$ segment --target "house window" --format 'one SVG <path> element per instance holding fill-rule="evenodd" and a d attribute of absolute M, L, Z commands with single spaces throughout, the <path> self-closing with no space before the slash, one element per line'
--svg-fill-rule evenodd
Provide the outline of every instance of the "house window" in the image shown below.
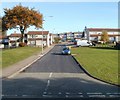
<path fill-rule="evenodd" d="M 31 44 L 34 45 L 35 45 L 35 41 L 31 41 Z"/>
<path fill-rule="evenodd" d="M 30 35 L 30 38 L 35 38 L 37 36 L 35 35 Z"/>
<path fill-rule="evenodd" d="M 44 36 L 43 34 L 43 38 L 46 38 L 45 34 Z"/>
<path fill-rule="evenodd" d="M 30 38 L 32 38 L 32 35 L 30 35 Z"/>

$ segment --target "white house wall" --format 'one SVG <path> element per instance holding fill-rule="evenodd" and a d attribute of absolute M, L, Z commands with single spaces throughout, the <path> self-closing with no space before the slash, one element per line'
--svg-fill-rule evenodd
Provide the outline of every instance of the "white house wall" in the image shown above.
<path fill-rule="evenodd" d="M 42 40 L 36 40 L 36 46 L 41 46 L 42 44 Z"/>
<path fill-rule="evenodd" d="M 47 45 L 49 48 L 50 44 L 50 37 L 48 33 L 47 38 Z"/>
<path fill-rule="evenodd" d="M 119 32 L 108 32 L 107 31 L 108 35 L 116 35 L 120 34 Z M 88 33 L 90 34 L 94 34 L 99 35 L 97 34 L 102 34 L 102 32 L 101 31 L 95 32 L 94 31 L 92 32 L 92 31 Z M 120 41 L 120 36 L 115 36 L 115 38 L 116 42 Z M 95 39 L 97 36 L 95 37 L 89 37 L 90 41 L 95 40 Z M 112 41 L 114 40 L 114 37 L 109 37 L 109 40 Z M 98 42 L 99 40 L 100 42 L 101 36 L 98 36 Z M 87 36 L 86 39 L 88 39 Z"/>
<path fill-rule="evenodd" d="M 49 33 L 47 34 L 42 34 L 44 35 L 40 34 L 36 34 L 30 35 L 32 34 L 27 34 L 27 45 L 32 45 L 41 46 L 42 44 L 42 37 L 43 39 L 44 46 L 50 46 L 53 42 L 53 38 L 52 34 L 51 37 Z M 9 40 L 12 41 L 16 41 L 21 37 L 9 37 Z M 9 43 L 11 47 L 12 44 L 13 43 Z M 19 44 L 18 42 L 17 47 Z"/>
<path fill-rule="evenodd" d="M 20 37 L 9 37 L 9 39 L 13 41 L 17 41 Z"/>
<path fill-rule="evenodd" d="M 50 36 L 51 40 L 50 38 L 50 44 L 52 44 L 53 40 L 52 35 Z"/>

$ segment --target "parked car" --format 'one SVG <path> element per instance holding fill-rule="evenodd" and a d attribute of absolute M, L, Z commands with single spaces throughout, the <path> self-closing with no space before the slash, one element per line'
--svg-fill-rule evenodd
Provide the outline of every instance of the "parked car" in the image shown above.
<path fill-rule="evenodd" d="M 66 55 L 70 55 L 71 53 L 70 49 L 67 47 L 65 47 L 64 49 L 63 47 L 62 54 Z"/>

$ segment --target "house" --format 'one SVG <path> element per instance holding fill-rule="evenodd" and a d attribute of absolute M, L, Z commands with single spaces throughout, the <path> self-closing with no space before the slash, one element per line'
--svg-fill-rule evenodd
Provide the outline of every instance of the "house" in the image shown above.
<path fill-rule="evenodd" d="M 61 39 L 62 40 L 66 41 L 67 40 L 76 40 L 74 39 L 78 40 L 76 39 L 81 39 L 82 35 L 83 32 L 69 32 L 65 33 L 60 33 L 59 36 Z"/>
<path fill-rule="evenodd" d="M 83 32 L 74 32 L 74 39 L 77 40 L 82 38 L 82 36 Z"/>
<path fill-rule="evenodd" d="M 55 43 L 55 38 L 58 38 L 59 37 L 58 34 L 51 34 L 52 36 L 52 42 Z"/>
<path fill-rule="evenodd" d="M 15 32 L 13 33 L 8 36 L 9 38 L 9 47 L 16 46 L 18 47 L 19 46 L 19 42 L 22 35 L 20 34 L 22 33 L 17 33 Z"/>
<path fill-rule="evenodd" d="M 69 32 L 65 35 L 67 35 L 67 40 L 73 40 L 74 38 L 74 33 L 73 32 Z"/>
<path fill-rule="evenodd" d="M 58 36 L 62 41 L 66 41 L 67 39 L 67 33 L 59 33 Z"/>
<path fill-rule="evenodd" d="M 0 36 L 0 49 L 4 48 L 3 39 L 4 38 L 1 34 Z"/>
<path fill-rule="evenodd" d="M 42 46 L 43 43 L 43 46 L 48 46 L 49 47 L 53 42 L 52 34 L 49 33 L 49 31 L 29 31 L 27 34 L 27 42 L 28 40 L 27 44 L 29 45 L 36 46 Z"/>
<path fill-rule="evenodd" d="M 2 44 L 3 37 L 4 36 L 0 35 L 0 44 Z"/>
<path fill-rule="evenodd" d="M 48 47 L 53 43 L 53 39 L 52 34 L 49 33 L 49 31 L 29 31 L 29 32 L 24 34 L 24 39 L 23 37 L 24 42 L 28 45 L 35 46 L 42 46 L 42 42 L 44 46 L 48 46 Z M 13 33 L 8 36 L 9 38 L 9 47 L 13 46 L 17 46 L 18 47 L 19 46 L 19 42 L 20 42 L 22 36 L 21 33 L 17 33 L 15 32 Z"/>
<path fill-rule="evenodd" d="M 0 48 L 8 48 L 9 46 L 9 40 L 8 36 L 4 36 L 0 35 Z"/>
<path fill-rule="evenodd" d="M 114 28 L 89 28 L 85 27 L 83 34 L 83 38 L 88 40 L 89 41 L 96 41 L 97 42 L 101 40 L 102 33 L 103 31 L 107 31 L 109 37 L 109 41 L 112 42 L 118 42 L 119 41 L 118 38 L 120 38 L 120 29 Z"/>

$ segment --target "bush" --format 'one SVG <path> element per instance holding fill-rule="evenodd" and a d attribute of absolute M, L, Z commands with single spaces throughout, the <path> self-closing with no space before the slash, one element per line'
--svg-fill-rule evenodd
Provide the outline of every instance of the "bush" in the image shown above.
<path fill-rule="evenodd" d="M 58 37 L 56 37 L 54 38 L 55 42 L 55 43 L 59 43 L 60 40 L 62 40 Z"/>
<path fill-rule="evenodd" d="M 21 42 L 20 44 L 19 42 L 19 47 L 23 47 L 26 46 L 26 43 Z"/>
<path fill-rule="evenodd" d="M 118 50 L 120 50 L 120 42 L 117 43 L 116 41 L 116 46 L 114 47 Z"/>

